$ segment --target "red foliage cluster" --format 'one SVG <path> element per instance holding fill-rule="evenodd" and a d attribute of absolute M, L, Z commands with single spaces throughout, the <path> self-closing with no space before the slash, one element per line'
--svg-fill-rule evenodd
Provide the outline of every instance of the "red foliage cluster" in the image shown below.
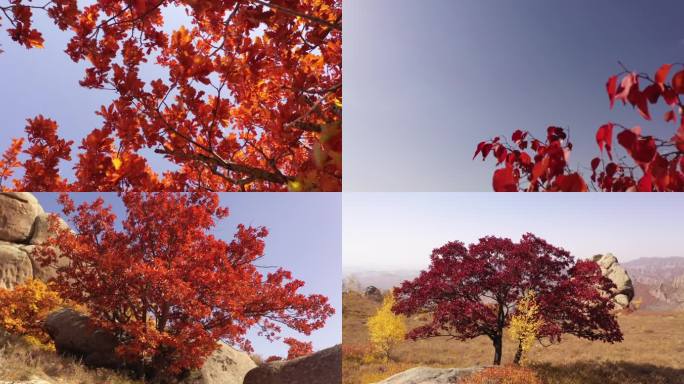
<path fill-rule="evenodd" d="M 491 339 L 495 348 L 494 364 L 500 364 L 503 340 L 503 329 L 507 327 L 514 312 L 515 304 L 526 292 L 533 291 L 540 308 L 543 323 L 538 336 L 553 342 L 559 341 L 564 332 L 583 338 L 608 342 L 622 341 L 622 334 L 612 310 L 614 305 L 608 292 L 615 285 L 601 274 L 599 266 L 594 261 L 575 261 L 569 253 L 531 234 L 526 234 L 516 243 L 506 238 L 486 237 L 466 247 L 459 241 L 450 242 L 432 251 L 430 267 L 412 281 L 406 281 L 393 291 L 397 302 L 393 308 L 397 314 L 413 315 L 427 311 L 432 314 L 432 321 L 409 332 L 407 337 L 415 339 L 445 336 L 463 340 L 485 335 Z"/>
<path fill-rule="evenodd" d="M 57 291 L 65 298 L 84 305 L 97 323 L 115 334 L 121 343 L 118 352 L 128 361 L 145 364 L 155 372 L 178 372 L 199 366 L 216 348 L 219 339 L 238 345 L 247 351 L 251 351 L 250 341 L 245 338 L 247 331 L 255 326 L 269 341 L 277 338 L 283 326 L 308 334 L 324 326 L 326 319 L 334 313 L 326 297 L 318 294 L 306 295 L 298 292 L 305 282 L 293 279 L 290 272 L 281 268 L 263 275 L 254 263 L 264 254 L 266 228 L 238 225 L 233 241 L 227 242 L 211 234 L 218 220 L 228 216 L 228 209 L 220 206 L 218 195 L 199 193 L 188 194 L 172 193 L 141 194 L 129 192 L 122 196 L 128 214 L 119 224 L 115 214 L 99 199 L 76 207 L 67 194 L 61 195 L 60 201 L 76 232 L 63 228 L 54 220 L 51 226 L 59 234 L 49 240 L 47 246 L 36 249 L 36 259 L 42 264 L 55 264 L 58 250 L 71 261 L 60 267 L 55 283 Z M 298 353 L 304 352 L 306 344 L 289 341 Z"/>
<path fill-rule="evenodd" d="M 11 0 L 0 10 L 11 26 L 8 31 L 12 39 L 29 48 L 42 47 L 41 33 L 32 26 L 33 10 L 45 11 L 60 29 L 74 33 L 65 51 L 74 62 L 89 62 L 81 87 L 114 91 L 117 98 L 97 111 L 103 121 L 102 127 L 91 131 L 80 143 L 75 180 L 67 183 L 56 171 L 58 161 L 71 159 L 71 144 L 57 138 L 57 123 L 41 116 L 28 122 L 26 130 L 32 144 L 25 152 L 30 159 L 23 164 L 26 176 L 13 185 L 18 190 L 50 190 L 54 187 L 75 191 L 98 190 L 263 190 L 341 190 L 341 99 L 342 95 L 341 26 L 341 0 L 137 0 L 99 0 L 79 9 L 76 0 L 53 0 L 42 6 L 33 6 L 29 0 Z M 189 24 L 169 33 L 163 29 L 165 8 L 180 8 L 187 12 Z M 160 175 L 151 169 L 141 152 L 152 150 L 177 167 Z M 161 78 L 142 77 L 141 65 L 152 63 L 168 73 Z M 43 168 L 39 166 L 45 158 L 51 162 Z"/>
<path fill-rule="evenodd" d="M 638 126 L 630 128 L 611 122 L 600 126 L 596 134 L 596 141 L 602 154 L 604 150 L 608 158 L 596 157 L 591 162 L 591 184 L 596 190 L 616 192 L 621 191 L 684 191 L 684 106 L 680 97 L 684 92 L 684 70 L 675 73 L 668 82 L 671 69 L 676 66 L 684 68 L 684 64 L 665 64 L 651 77 L 647 74 L 627 71 L 611 77 L 606 84 L 611 110 L 617 100 L 632 105 L 645 120 L 651 120 L 649 106 L 662 100 L 668 109 L 664 116 L 665 123 L 674 123 L 676 127 L 673 137 L 663 139 L 642 133 L 642 128 Z M 567 191 L 582 192 L 590 190 L 581 174 L 568 166 L 568 160 L 573 147 L 565 131 L 558 127 L 549 127 L 544 141 L 533 138 L 530 133 L 516 130 L 511 137 L 512 144 L 498 137 L 478 144 L 474 158 L 481 154 L 484 161 L 491 152 L 502 167 L 494 171 L 493 185 L 494 191 Z M 615 161 L 613 141 L 615 127 L 621 131 L 616 135 L 618 143 L 628 155 Z M 640 89 L 640 81 L 648 83 L 646 88 Z"/>

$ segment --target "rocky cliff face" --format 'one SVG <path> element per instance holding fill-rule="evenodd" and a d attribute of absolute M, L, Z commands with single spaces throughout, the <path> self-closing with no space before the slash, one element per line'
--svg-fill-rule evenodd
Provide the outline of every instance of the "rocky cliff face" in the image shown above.
<path fill-rule="evenodd" d="M 55 266 L 41 266 L 32 260 L 31 253 L 35 247 L 44 243 L 50 236 L 48 225 L 48 215 L 43 209 L 36 198 L 32 194 L 24 192 L 5 192 L 0 194 L 0 287 L 10 289 L 28 279 L 35 278 L 47 281 L 54 276 Z"/>
<path fill-rule="evenodd" d="M 671 257 L 667 258 L 641 258 L 623 264 L 634 280 L 636 288 L 636 298 L 640 304 L 640 309 L 651 310 L 679 310 L 684 309 L 684 257 Z"/>

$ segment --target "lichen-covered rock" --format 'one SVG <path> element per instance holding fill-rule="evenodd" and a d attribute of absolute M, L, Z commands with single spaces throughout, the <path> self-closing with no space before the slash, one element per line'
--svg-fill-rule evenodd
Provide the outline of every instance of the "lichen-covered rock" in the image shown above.
<path fill-rule="evenodd" d="M 613 254 L 609 253 L 604 255 L 596 255 L 591 259 L 594 261 L 600 266 L 602 274 L 612 281 L 615 284 L 616 288 L 611 294 L 613 295 L 613 299 L 621 308 L 627 308 L 634 296 L 634 287 L 631 279 L 625 268 L 620 265 L 616 257 Z"/>
<path fill-rule="evenodd" d="M 341 368 L 342 360 L 341 345 L 326 349 L 304 357 L 286 361 L 278 361 L 264 364 L 248 372 L 244 380 L 244 384 L 341 384 L 342 376 Z"/>
<path fill-rule="evenodd" d="M 60 353 L 82 359 L 87 366 L 97 367 L 117 368 L 123 366 L 115 352 L 117 341 L 114 335 L 107 331 L 95 326 L 87 316 L 70 309 L 65 308 L 52 313 L 46 318 L 44 328 L 54 342 L 56 350 Z"/>
<path fill-rule="evenodd" d="M 245 376 L 248 372 L 257 366 L 247 353 L 239 351 L 224 343 L 220 343 L 220 348 L 211 355 L 205 362 L 201 369 L 191 374 L 189 378 L 183 381 L 183 384 L 242 384 Z"/>
<path fill-rule="evenodd" d="M 25 243 L 29 241 L 32 235 L 33 226 L 37 216 L 44 213 L 42 208 L 35 197 L 31 194 L 26 192 L 2 192 L 0 195 L 0 241 L 4 241 L 16 243 Z"/>
<path fill-rule="evenodd" d="M 22 250 L 19 246 L 10 243 L 0 242 L 0 288 L 11 289 L 29 279 L 33 278 L 33 270 L 31 262 L 26 252 Z"/>
<path fill-rule="evenodd" d="M 416 367 L 392 376 L 375 384 L 451 384 L 458 383 L 459 380 L 483 369 L 483 367 L 461 368 L 444 368 Z"/>

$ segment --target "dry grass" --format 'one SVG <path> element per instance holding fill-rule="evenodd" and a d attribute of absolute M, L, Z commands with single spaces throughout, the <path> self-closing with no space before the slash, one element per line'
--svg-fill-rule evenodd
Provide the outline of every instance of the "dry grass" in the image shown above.
<path fill-rule="evenodd" d="M 36 378 L 44 380 L 50 383 L 59 384 L 135 384 L 140 382 L 131 380 L 110 370 L 102 369 L 88 369 L 75 360 L 62 357 L 53 352 L 40 349 L 27 343 L 21 339 L 7 334 L 0 330 L 0 381 L 22 381 Z"/>
<path fill-rule="evenodd" d="M 684 383 L 684 313 L 635 312 L 631 314 L 620 316 L 619 322 L 626 339 L 622 343 L 610 344 L 586 341 L 567 335 L 561 343 L 549 347 L 535 346 L 528 357 L 529 363 L 547 383 L 571 384 Z M 394 372 L 417 366 L 450 367 L 468 367 L 476 365 L 489 365 L 494 355 L 490 340 L 484 337 L 464 342 L 439 338 L 417 341 L 404 341 L 392 353 L 393 361 L 388 364 L 377 362 L 364 362 L 358 355 L 368 342 L 368 337 L 365 322 L 379 305 L 356 293 L 345 293 L 343 297 L 343 344 L 346 350 L 343 366 L 345 384 L 371 383 L 389 376 Z M 511 362 L 515 351 L 513 343 L 504 341 L 504 363 Z M 408 328 L 416 326 L 427 317 L 409 319 Z"/>

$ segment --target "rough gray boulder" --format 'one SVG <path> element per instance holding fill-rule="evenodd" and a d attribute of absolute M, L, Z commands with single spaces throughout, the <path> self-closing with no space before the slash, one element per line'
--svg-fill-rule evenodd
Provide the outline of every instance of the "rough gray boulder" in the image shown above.
<path fill-rule="evenodd" d="M 0 195 L 0 240 L 15 243 L 27 243 L 31 237 L 35 220 L 38 215 L 44 213 L 42 208 L 35 197 L 31 194 L 26 192 L 2 192 Z"/>
<path fill-rule="evenodd" d="M 93 323 L 87 316 L 70 309 L 62 309 L 48 315 L 45 321 L 44 328 L 55 343 L 56 350 L 60 353 L 82 359 L 87 366 L 97 367 L 118 368 L 122 365 L 115 353 L 117 341 L 114 335 L 107 331 L 97 327 Z"/>
<path fill-rule="evenodd" d="M 264 364 L 248 372 L 244 380 L 244 384 L 341 384 L 342 376 L 341 367 L 342 361 L 341 344 L 333 347 L 325 349 L 308 356 L 286 361 L 278 361 Z"/>
<path fill-rule="evenodd" d="M 365 297 L 377 302 L 382 302 L 384 297 L 381 291 L 377 287 L 373 286 L 369 286 L 365 289 L 364 293 Z"/>
<path fill-rule="evenodd" d="M 27 253 L 18 246 L 12 243 L 0 242 L 0 288 L 8 289 L 12 289 L 16 286 L 33 277 L 33 270 L 31 261 Z"/>
<path fill-rule="evenodd" d="M 611 280 L 616 285 L 616 289 L 611 293 L 616 304 L 622 308 L 627 308 L 633 298 L 635 293 L 633 284 L 631 279 L 625 268 L 620 265 L 616 257 L 613 254 L 609 253 L 601 256 L 601 254 L 593 256 L 592 260 L 600 266 L 602 274 Z"/>
<path fill-rule="evenodd" d="M 416 367 L 392 376 L 375 384 L 449 384 L 458 383 L 460 379 L 482 370 L 484 367 L 458 368 L 444 368 Z"/>

